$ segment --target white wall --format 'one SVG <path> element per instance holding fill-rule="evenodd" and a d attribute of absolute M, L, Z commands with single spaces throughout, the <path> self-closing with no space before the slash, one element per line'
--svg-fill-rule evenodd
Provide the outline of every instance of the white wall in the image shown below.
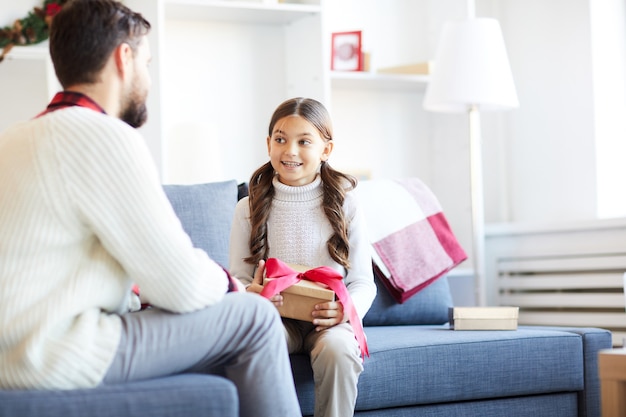
<path fill-rule="evenodd" d="M 626 164 L 624 160 L 626 152 L 626 0 L 605 0 L 590 2 L 590 9 L 592 34 L 591 38 L 592 52 L 592 68 L 594 92 L 594 107 L 596 150 L 598 217 L 602 218 L 620 216 L 624 216 L 626 212 L 626 195 L 623 191 L 626 177 Z"/>
<path fill-rule="evenodd" d="M 626 85 L 626 3 L 622 0 L 593 1 L 589 0 L 525 0 L 479 1 L 479 11 L 497 18 L 501 21 L 520 100 L 520 108 L 509 113 L 505 120 L 504 138 L 498 138 L 487 128 L 485 150 L 500 148 L 500 157 L 485 156 L 486 171 L 499 172 L 504 181 L 486 185 L 487 222 L 552 223 L 626 216 L 626 196 L 623 192 L 626 175 L 626 166 L 623 162 L 626 152 Z"/>
<path fill-rule="evenodd" d="M 520 108 L 509 113 L 505 150 L 507 181 L 500 190 L 488 189 L 488 198 L 493 199 L 494 193 L 507 195 L 508 206 L 500 218 L 489 217 L 486 221 L 545 222 L 595 218 L 596 214 L 596 172 L 593 99 L 591 35 L 589 12 L 589 0 L 552 0 L 548 2 L 541 0 L 499 0 L 501 21 L 520 100 Z"/>

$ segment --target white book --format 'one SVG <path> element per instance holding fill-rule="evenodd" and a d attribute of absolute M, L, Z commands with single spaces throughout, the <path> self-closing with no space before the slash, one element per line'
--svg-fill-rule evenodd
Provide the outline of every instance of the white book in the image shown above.
<path fill-rule="evenodd" d="M 454 330 L 517 330 L 518 322 L 519 307 L 451 307 L 449 310 L 449 320 L 450 328 Z"/>

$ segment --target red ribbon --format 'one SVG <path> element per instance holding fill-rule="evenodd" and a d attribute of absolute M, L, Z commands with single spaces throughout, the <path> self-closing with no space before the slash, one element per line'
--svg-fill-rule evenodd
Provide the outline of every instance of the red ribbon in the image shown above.
<path fill-rule="evenodd" d="M 324 284 L 334 291 L 338 299 L 343 305 L 344 311 L 348 316 L 349 322 L 353 328 L 357 342 L 359 343 L 362 357 L 369 356 L 366 340 L 362 325 L 350 296 L 344 283 L 342 275 L 330 267 L 324 266 L 315 268 L 301 273 L 294 270 L 283 262 L 276 258 L 268 258 L 265 264 L 267 278 L 275 278 L 264 285 L 261 295 L 269 299 L 279 293 L 303 279 Z"/>

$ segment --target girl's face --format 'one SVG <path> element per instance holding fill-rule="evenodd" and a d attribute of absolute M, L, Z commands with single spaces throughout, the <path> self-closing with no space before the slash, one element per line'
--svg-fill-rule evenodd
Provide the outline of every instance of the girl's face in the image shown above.
<path fill-rule="evenodd" d="M 311 183 L 315 178 L 322 161 L 326 161 L 330 155 L 333 147 L 332 141 L 324 139 L 316 128 L 301 116 L 291 115 L 278 120 L 275 125 L 271 136 L 267 137 L 267 144 L 271 165 L 277 173 L 280 183 L 291 186 L 301 186 Z"/>

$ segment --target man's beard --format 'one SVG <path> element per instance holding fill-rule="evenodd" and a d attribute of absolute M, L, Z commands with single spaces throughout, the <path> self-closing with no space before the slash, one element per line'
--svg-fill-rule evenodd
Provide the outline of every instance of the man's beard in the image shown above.
<path fill-rule="evenodd" d="M 134 128 L 138 128 L 144 124 L 147 120 L 147 116 L 146 97 L 141 97 L 137 90 L 138 89 L 133 89 L 127 101 L 125 106 L 120 115 L 120 119 Z"/>

